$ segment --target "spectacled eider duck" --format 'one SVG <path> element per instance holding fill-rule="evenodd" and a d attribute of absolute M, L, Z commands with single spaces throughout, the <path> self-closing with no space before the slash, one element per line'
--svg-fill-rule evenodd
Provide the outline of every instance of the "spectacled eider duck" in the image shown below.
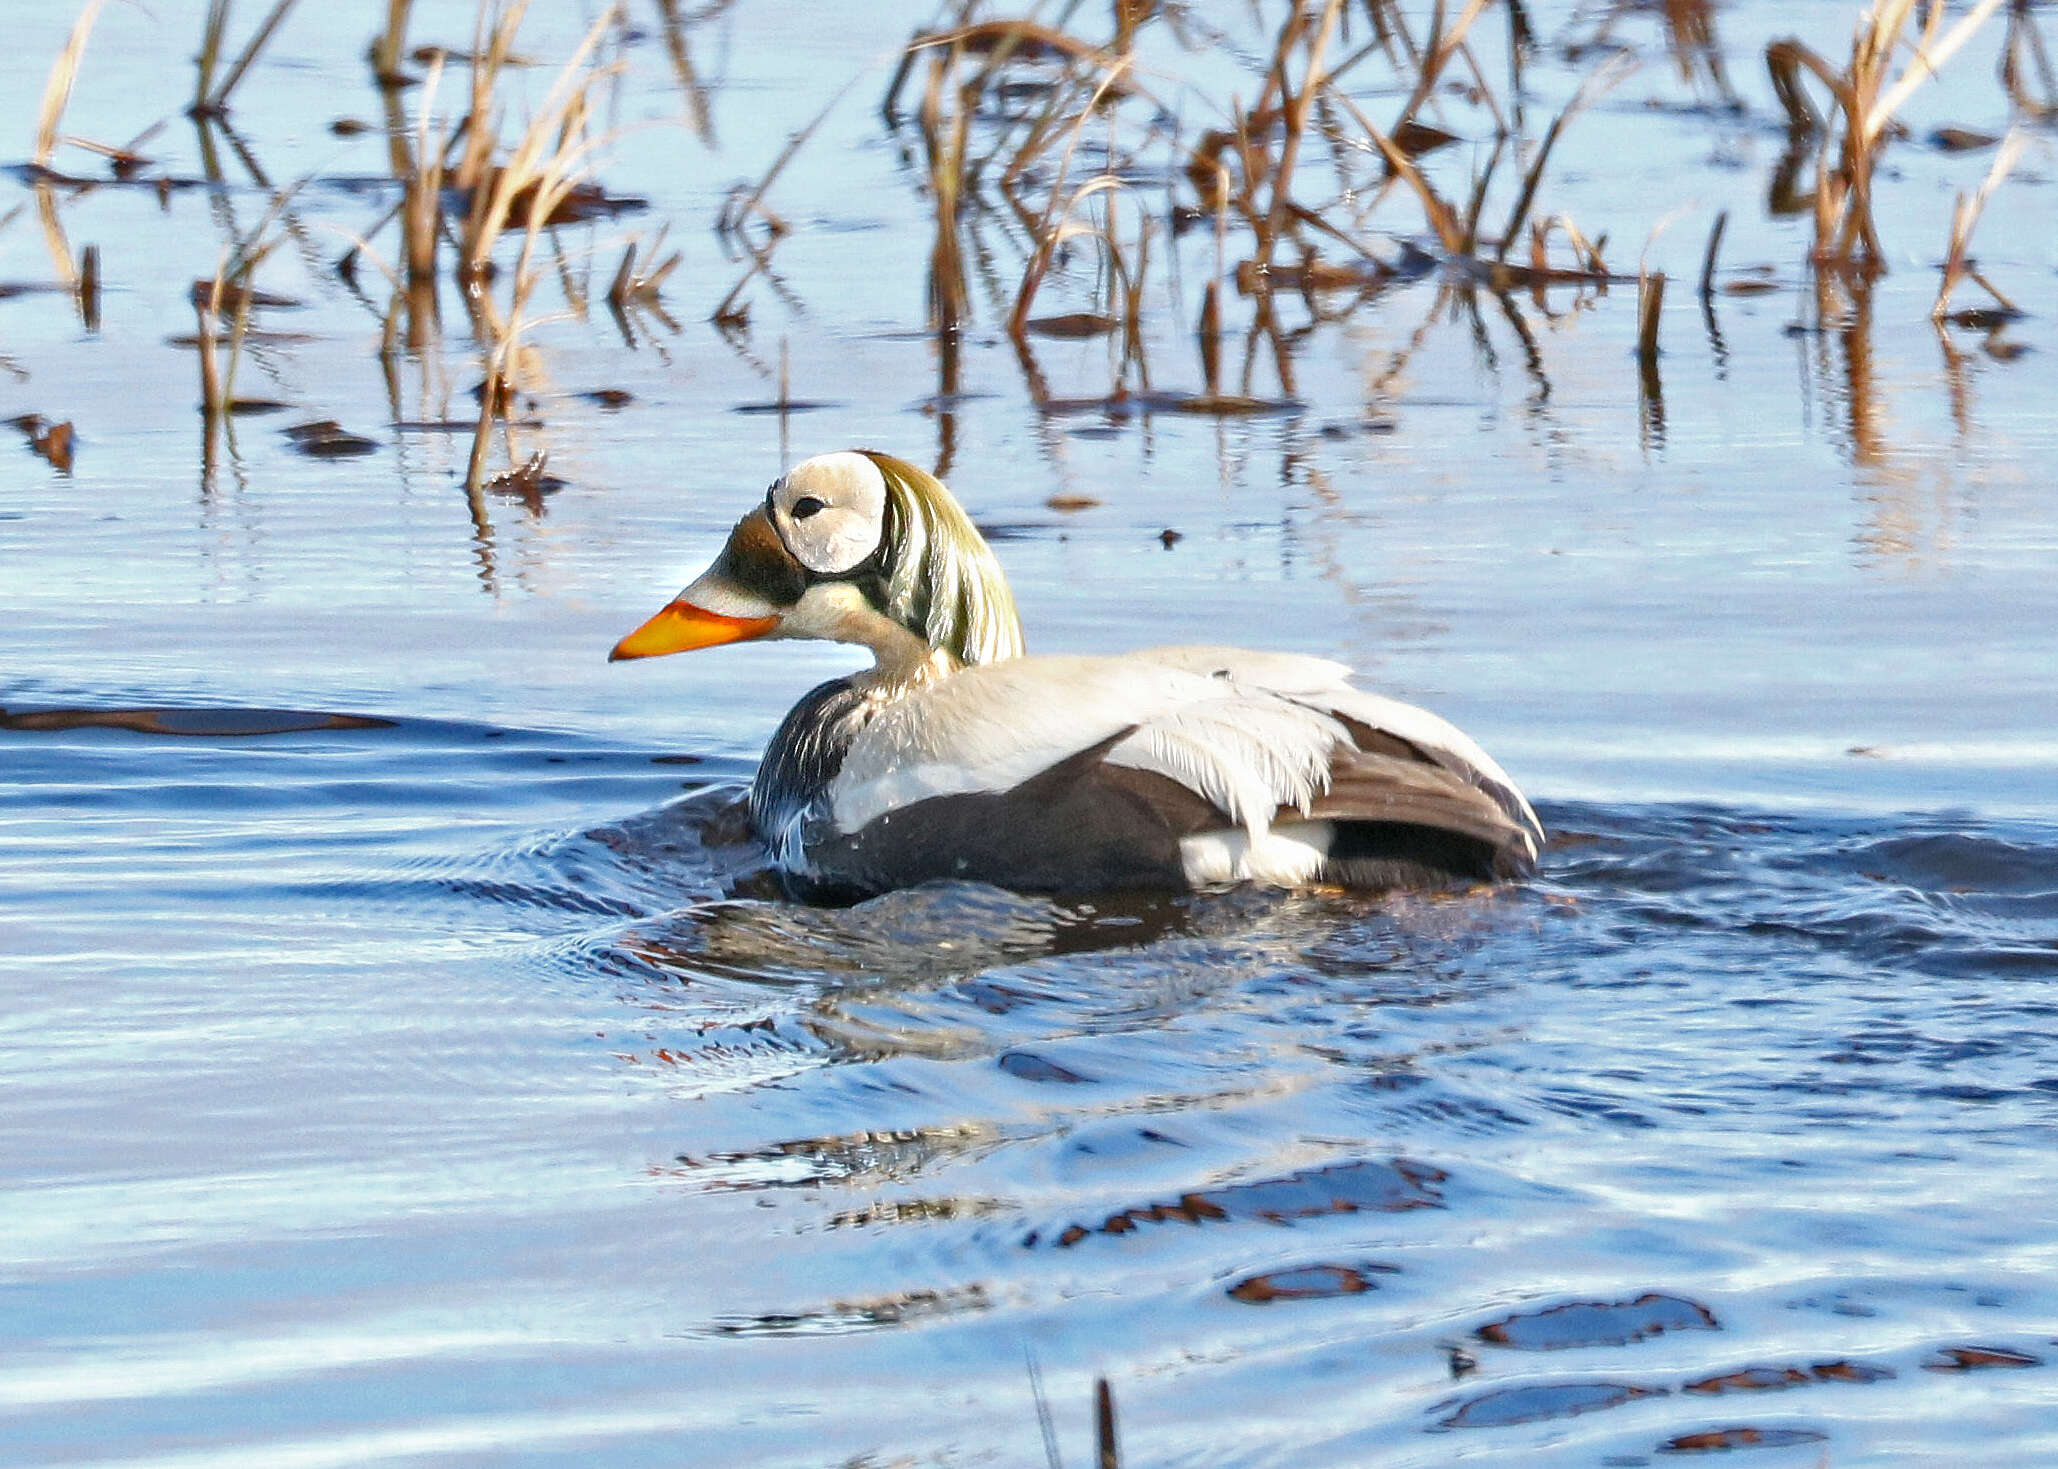
<path fill-rule="evenodd" d="M 1110 656 L 1027 656 L 1012 595 L 991 549 L 941 481 L 883 452 L 844 451 L 811 458 L 774 483 L 702 575 L 613 649 L 612 660 L 634 659 L 759 638 L 824 638 L 868 647 L 874 667 L 818 686 L 787 715 L 768 748 L 750 793 L 751 821 L 784 872 L 813 894 L 864 894 L 940 879 L 976 880 L 1026 892 L 1077 893 L 1126 888 L 1182 889 L 1234 882 L 1392 887 L 1510 878 L 1531 872 L 1544 835 L 1532 808 L 1497 764 L 1470 738 L 1434 714 L 1351 686 L 1345 666 L 1310 656 L 1205 646 L 1159 648 Z"/>

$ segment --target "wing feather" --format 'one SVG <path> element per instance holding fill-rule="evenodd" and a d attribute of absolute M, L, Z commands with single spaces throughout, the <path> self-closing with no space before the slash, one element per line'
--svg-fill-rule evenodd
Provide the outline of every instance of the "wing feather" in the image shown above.
<path fill-rule="evenodd" d="M 1469 737 L 1429 711 L 1353 687 L 1343 665 L 1314 657 L 1199 646 L 1155 649 L 1111 658 L 1051 657 L 1012 659 L 971 667 L 884 705 L 853 744 L 832 791 L 835 825 L 847 833 L 890 811 L 934 796 L 1009 791 L 1099 745 L 1107 765 L 1162 776 L 1200 797 L 1255 843 L 1277 822 L 1311 818 L 1438 828 L 1533 862 L 1544 835 L 1532 809 L 1501 768 Z"/>

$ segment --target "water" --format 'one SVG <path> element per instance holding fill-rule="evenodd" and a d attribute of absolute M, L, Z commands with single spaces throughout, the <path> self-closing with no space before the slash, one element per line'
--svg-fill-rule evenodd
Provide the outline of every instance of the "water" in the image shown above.
<path fill-rule="evenodd" d="M 626 344 L 604 311 L 538 326 L 540 446 L 565 489 L 466 504 L 463 435 L 390 426 L 468 416 L 477 349 L 452 294 L 440 346 L 400 355 L 397 405 L 374 358 L 381 326 L 327 268 L 383 212 L 384 139 L 331 136 L 331 117 L 379 115 L 358 56 L 377 19 L 296 13 L 236 100 L 235 126 L 271 179 L 317 175 L 260 283 L 306 303 L 262 322 L 305 339 L 252 344 L 238 391 L 287 400 L 202 467 L 187 289 L 268 198 L 231 157 L 223 188 L 57 194 L 68 245 L 101 244 L 108 290 L 97 332 L 47 291 L 4 300 L 7 407 L 78 424 L 70 475 L 24 452 L 0 497 L 0 1079 L 0 1460 L 29 1464 L 1043 1464 L 1038 1384 L 1066 1463 L 1087 1461 L 1094 1379 L 1110 1380 L 1128 1464 L 1660 1464 L 1730 1449 L 1761 1465 L 2058 1460 L 2058 1082 L 2053 517 L 2048 142 L 2036 141 L 1981 223 L 1981 268 L 2031 310 L 1996 353 L 1926 323 L 1951 198 L 1987 161 L 1902 145 L 1869 324 L 1802 336 L 1804 224 L 1762 209 L 1779 140 L 1756 52 L 1790 26 L 1840 55 L 1846 12 L 1719 11 L 1741 116 L 1696 111 L 1644 18 L 1616 18 L 1647 67 L 1567 132 L 1547 193 L 1621 262 L 1676 203 L 1732 208 L 1727 259 L 1776 266 L 1777 294 L 1721 298 L 1712 334 L 1692 296 L 1705 212 L 1649 247 L 1673 277 L 1660 422 L 1637 396 L 1632 292 L 1468 308 L 1424 279 L 1297 339 L 1291 408 L 1244 419 L 1037 405 L 984 297 L 949 400 L 922 319 L 927 207 L 859 85 L 769 197 L 796 224 L 739 348 L 699 322 L 742 273 L 702 228 L 733 181 L 757 178 L 838 80 L 927 17 L 837 13 L 800 38 L 748 3 L 686 28 L 711 127 L 630 131 L 603 175 L 648 212 L 561 232 L 570 269 L 606 281 L 625 235 L 669 219 L 687 258 L 666 293 L 679 320 Z M 695 571 L 782 458 L 855 441 L 942 460 L 1013 575 L 1033 644 L 1055 651 L 1221 636 L 1336 655 L 1473 730 L 1537 799 L 1553 839 L 1536 883 L 1449 900 L 1231 893 L 1085 905 L 943 886 L 832 911 L 778 901 L 741 824 L 753 757 L 788 703 L 851 656 L 792 644 L 608 668 L 605 649 Z M 66 128 L 119 143 L 178 105 L 198 15 L 111 8 L 94 34 Z M 0 136 L 21 140 L 69 16 L 39 7 L 19 24 Z M 653 15 L 610 104 L 626 124 L 686 108 Z M 1922 97 L 1910 126 L 1994 124 L 1989 47 Z M 1151 331 L 1155 384 L 1194 389 L 1193 275 Z M 1107 344 L 1038 341 L 1053 398 L 1107 393 Z M 51 279 L 31 188 L 6 184 L 29 209 L 0 235 L 0 279 Z M 362 458 L 307 458 L 278 430 L 321 417 L 376 441 Z M 148 150 L 172 176 L 205 172 L 194 129 L 178 117 Z M 466 42 L 466 6 L 421 5 L 416 38 Z M 538 15 L 524 45 L 562 57 L 579 18 Z M 1555 48 L 1534 70 L 1542 112 L 1577 82 Z M 805 413 L 770 414 L 782 337 Z M 1539 12 L 1559 44 L 1603 21 Z"/>

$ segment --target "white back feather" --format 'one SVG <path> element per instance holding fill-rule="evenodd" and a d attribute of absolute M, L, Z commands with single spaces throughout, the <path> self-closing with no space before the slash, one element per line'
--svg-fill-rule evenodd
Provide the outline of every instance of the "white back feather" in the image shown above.
<path fill-rule="evenodd" d="M 1108 763 L 1162 774 L 1199 793 L 1257 840 L 1280 806 L 1294 806 L 1305 812 L 1328 786 L 1331 751 L 1349 736 L 1341 725 L 1323 713 L 1258 690 L 1241 689 L 1170 712 L 1144 724 L 1108 754 Z"/>
<path fill-rule="evenodd" d="M 1012 658 L 964 670 L 890 700 L 855 741 L 832 788 L 835 825 L 848 833 L 887 813 L 927 797 L 1008 790 L 1071 756 L 1129 730 L 1105 756 L 1109 763 L 1162 774 L 1204 797 L 1246 831 L 1253 853 L 1261 847 L 1275 811 L 1282 807 L 1308 808 L 1328 789 L 1332 751 L 1350 739 L 1343 717 L 1385 731 L 1421 750 L 1425 757 L 1481 786 L 1527 828 L 1533 855 L 1542 838 L 1534 814 L 1497 764 L 1460 730 L 1422 709 L 1354 688 L 1343 665 L 1313 657 L 1214 647 L 1175 647 L 1109 657 Z"/>

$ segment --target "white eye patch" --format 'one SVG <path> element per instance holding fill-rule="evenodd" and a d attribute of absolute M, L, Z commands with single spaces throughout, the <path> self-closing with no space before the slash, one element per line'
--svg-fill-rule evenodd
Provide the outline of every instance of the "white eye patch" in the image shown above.
<path fill-rule="evenodd" d="M 871 460 L 857 452 L 841 451 L 805 460 L 773 487 L 769 497 L 771 515 L 790 552 L 808 571 L 835 576 L 857 567 L 878 549 L 883 531 L 886 500 L 885 480 Z"/>

